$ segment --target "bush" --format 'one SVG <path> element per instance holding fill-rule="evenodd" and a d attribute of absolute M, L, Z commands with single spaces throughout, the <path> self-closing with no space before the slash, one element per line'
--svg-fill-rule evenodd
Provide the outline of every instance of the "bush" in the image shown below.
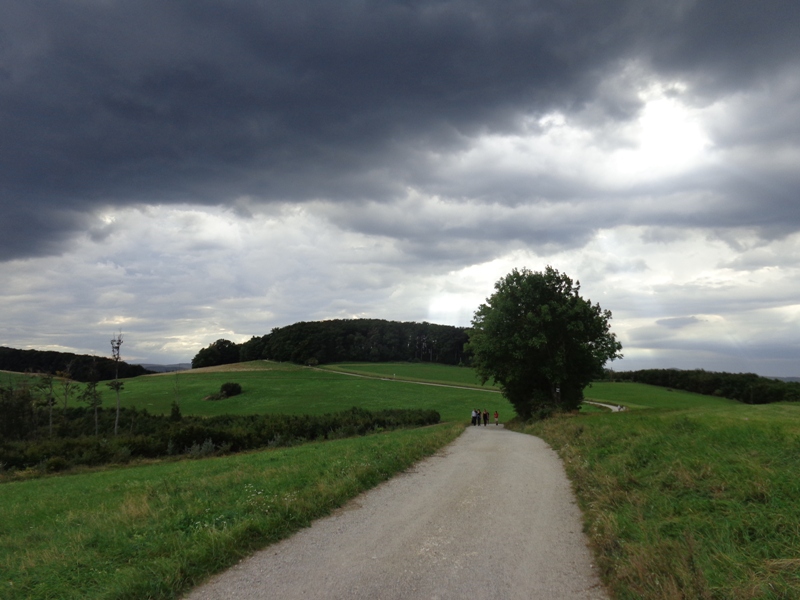
<path fill-rule="evenodd" d="M 46 472 L 57 472 L 65 470 L 70 467 L 70 463 L 64 458 L 59 456 L 55 456 L 50 458 L 45 461 L 43 465 Z"/>
<path fill-rule="evenodd" d="M 207 438 L 202 444 L 195 443 L 190 447 L 186 447 L 185 453 L 192 458 L 199 458 L 211 456 L 215 454 L 216 447 L 211 439 Z"/>
<path fill-rule="evenodd" d="M 231 382 L 223 383 L 220 389 L 220 395 L 224 398 L 231 397 L 242 393 L 242 388 L 240 384 Z"/>
<path fill-rule="evenodd" d="M 213 417 L 182 416 L 180 421 L 173 420 L 172 415 L 152 415 L 146 412 L 122 408 L 121 421 L 133 425 L 118 436 L 105 438 L 87 434 L 94 431 L 92 410 L 82 408 L 58 412 L 58 420 L 64 419 L 57 436 L 49 437 L 47 425 L 43 425 L 36 438 L 28 440 L 11 440 L 0 438 L 0 464 L 3 470 L 37 468 L 41 472 L 57 472 L 79 465 L 93 466 L 111 463 L 125 463 L 136 459 L 178 455 L 183 453 L 195 458 L 275 446 L 290 446 L 312 440 L 335 439 L 406 427 L 415 427 L 439 423 L 440 415 L 434 410 L 391 410 L 371 411 L 359 408 L 321 415 L 221 415 Z M 108 431 L 113 428 L 114 410 L 100 412 L 102 430 Z"/>

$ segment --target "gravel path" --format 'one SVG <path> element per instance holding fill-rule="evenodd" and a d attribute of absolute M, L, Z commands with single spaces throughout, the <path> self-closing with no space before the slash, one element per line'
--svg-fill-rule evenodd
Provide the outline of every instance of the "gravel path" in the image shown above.
<path fill-rule="evenodd" d="M 594 569 L 581 524 L 581 518 L 559 458 L 541 439 L 492 426 L 470 427 L 450 446 L 407 472 L 362 495 L 330 517 L 320 520 L 291 538 L 263 550 L 194 590 L 186 600 L 321 599 L 405 599 L 452 600 L 475 599 L 608 600 Z"/>
<path fill-rule="evenodd" d="M 616 405 L 607 403 L 604 403 L 596 401 L 584 400 L 583 403 L 587 404 L 604 407 L 608 409 L 612 412 L 621 412 L 626 410 L 626 407 L 620 405 Z"/>

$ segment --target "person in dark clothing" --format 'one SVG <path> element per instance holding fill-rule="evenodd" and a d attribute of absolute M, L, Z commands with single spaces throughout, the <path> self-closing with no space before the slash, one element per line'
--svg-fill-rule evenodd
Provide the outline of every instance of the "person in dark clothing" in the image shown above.
<path fill-rule="evenodd" d="M 489 417 L 489 413 L 487 409 L 484 409 L 483 412 L 483 420 L 484 426 L 487 426 L 488 424 Z"/>

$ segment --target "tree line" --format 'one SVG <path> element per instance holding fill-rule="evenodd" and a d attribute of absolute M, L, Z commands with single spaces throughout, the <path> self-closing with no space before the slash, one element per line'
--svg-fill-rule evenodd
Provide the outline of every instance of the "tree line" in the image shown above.
<path fill-rule="evenodd" d="M 44 373 L 68 373 L 71 379 L 81 382 L 111 380 L 116 378 L 117 363 L 110 358 L 54 351 L 24 350 L 5 347 L 0 347 L 0 370 L 19 372 Z M 119 378 L 128 378 L 148 374 L 153 372 L 138 365 L 132 365 L 119 360 Z"/>
<path fill-rule="evenodd" d="M 635 382 L 732 399 L 749 404 L 764 404 L 777 402 L 800 401 L 800 383 L 783 381 L 764 377 L 750 373 L 711 372 L 703 370 L 648 369 L 643 370 L 623 372 L 607 371 L 607 378 L 611 380 Z"/>
<path fill-rule="evenodd" d="M 274 329 L 264 336 L 256 336 L 241 344 L 221 339 L 200 350 L 192 360 L 192 367 L 196 368 L 262 359 L 301 364 L 318 364 L 353 361 L 360 362 L 393 362 L 416 361 L 456 365 L 469 363 L 469 356 L 464 349 L 468 336 L 466 328 L 428 323 L 386 321 L 377 319 L 336 320 L 298 323 Z"/>

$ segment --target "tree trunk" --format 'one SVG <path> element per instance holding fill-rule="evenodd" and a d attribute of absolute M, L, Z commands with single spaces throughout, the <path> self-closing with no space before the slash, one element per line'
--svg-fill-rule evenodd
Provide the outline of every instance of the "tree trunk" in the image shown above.
<path fill-rule="evenodd" d="M 118 432 L 119 419 L 120 411 L 120 392 L 118 388 L 116 391 L 116 401 L 117 399 L 116 408 L 116 413 L 114 431 L 114 435 L 117 436 Z"/>

